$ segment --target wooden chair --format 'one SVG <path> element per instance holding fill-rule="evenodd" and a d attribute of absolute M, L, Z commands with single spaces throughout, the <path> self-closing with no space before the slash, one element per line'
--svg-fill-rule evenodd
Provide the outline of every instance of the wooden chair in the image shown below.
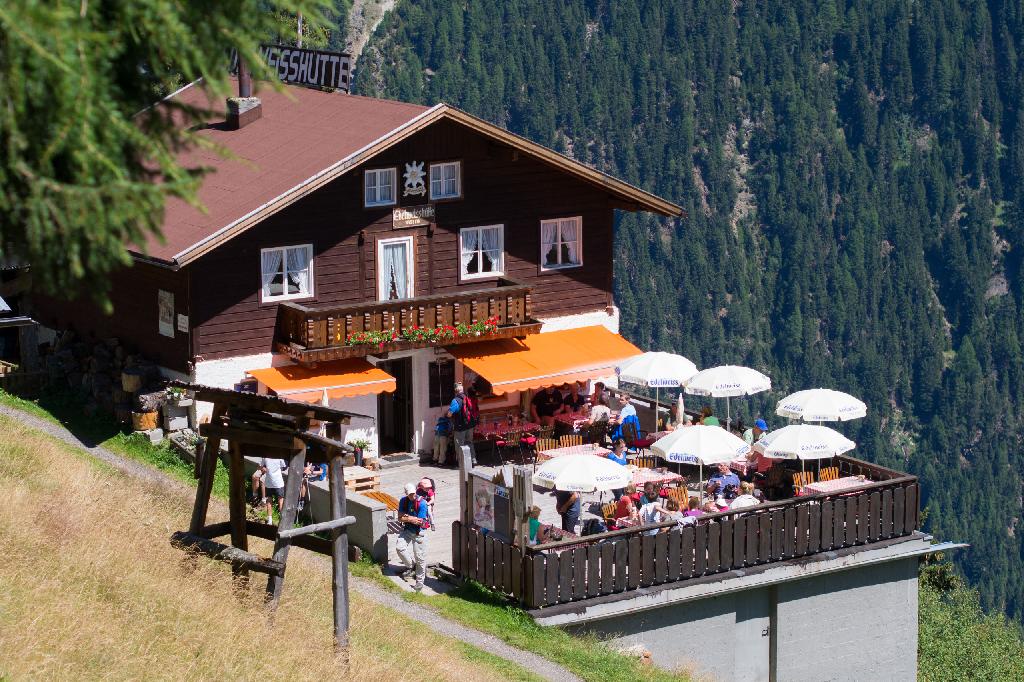
<path fill-rule="evenodd" d="M 654 469 L 657 465 L 657 458 L 650 456 L 635 456 L 628 462 L 640 468 Z"/>
<path fill-rule="evenodd" d="M 601 506 L 602 519 L 607 523 L 614 521 L 617 507 L 617 502 L 610 502 Z"/>
<path fill-rule="evenodd" d="M 681 511 L 685 511 L 687 509 L 689 500 L 689 490 L 685 487 L 677 487 L 669 490 L 667 496 L 668 498 L 676 500 L 679 505 Z"/>
<path fill-rule="evenodd" d="M 838 467 L 834 466 L 822 468 L 819 475 L 819 481 L 826 481 L 835 480 L 840 477 Z"/>
<path fill-rule="evenodd" d="M 525 461 L 522 448 L 523 433 L 522 429 L 514 429 L 499 436 L 495 441 L 495 445 L 500 455 L 500 460 L 504 463 L 506 457 L 513 449 L 518 451 L 520 464 L 525 464 Z"/>
<path fill-rule="evenodd" d="M 793 484 L 797 489 L 801 489 L 805 486 L 814 483 L 813 472 L 795 472 L 793 475 Z"/>
<path fill-rule="evenodd" d="M 608 426 L 607 421 L 599 421 L 587 427 L 586 442 L 598 444 L 596 445 L 603 447 L 607 438 Z"/>
<path fill-rule="evenodd" d="M 632 450 L 645 451 L 653 444 L 654 440 L 650 438 L 641 436 L 637 429 L 636 425 L 631 421 L 627 421 L 622 424 L 622 435 L 627 447 Z"/>
<path fill-rule="evenodd" d="M 551 438 L 538 438 L 535 444 L 535 453 L 534 464 L 536 464 L 539 455 L 542 451 L 555 449 L 559 446 L 557 441 Z"/>
<path fill-rule="evenodd" d="M 581 435 L 573 434 L 569 434 L 563 435 L 559 438 L 559 447 L 563 447 L 578 446 L 583 444 L 583 438 Z"/>
<path fill-rule="evenodd" d="M 555 427 L 553 426 L 542 426 L 537 432 L 536 436 L 538 440 L 545 439 L 550 439 L 554 438 L 554 431 Z"/>

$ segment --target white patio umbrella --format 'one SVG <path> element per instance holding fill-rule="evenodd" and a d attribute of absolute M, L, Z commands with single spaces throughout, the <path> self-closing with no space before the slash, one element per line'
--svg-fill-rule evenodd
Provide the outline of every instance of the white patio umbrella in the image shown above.
<path fill-rule="evenodd" d="M 817 460 L 834 457 L 854 449 L 856 444 L 832 428 L 815 424 L 792 424 L 764 434 L 753 447 L 755 451 L 767 457 L 783 459 L 800 459 L 802 472 L 806 460 Z"/>
<path fill-rule="evenodd" d="M 706 369 L 699 372 L 686 382 L 684 389 L 687 393 L 715 397 L 725 397 L 727 401 L 727 418 L 726 431 L 731 426 L 731 417 L 729 401 L 731 397 L 750 395 L 771 389 L 771 381 L 769 377 L 753 369 L 740 366 L 725 365 Z"/>
<path fill-rule="evenodd" d="M 696 425 L 691 427 L 677 429 L 652 444 L 651 448 L 654 453 L 669 462 L 696 464 L 700 465 L 700 494 L 703 501 L 703 466 L 725 462 L 730 462 L 738 457 L 746 455 L 750 449 L 746 442 L 729 431 L 715 426 Z"/>
<path fill-rule="evenodd" d="M 651 351 L 625 360 L 616 369 L 619 381 L 627 383 L 646 386 L 655 388 L 656 394 L 655 403 L 657 406 L 660 387 L 672 388 L 681 386 L 699 371 L 693 362 L 681 355 L 658 351 Z M 655 408 L 655 422 L 657 425 L 657 408 Z"/>
<path fill-rule="evenodd" d="M 807 422 L 844 421 L 866 417 L 866 406 L 864 402 L 846 393 L 829 389 L 818 388 L 798 391 L 780 400 L 777 406 L 776 414 L 793 419 L 800 419 Z"/>
<path fill-rule="evenodd" d="M 632 480 L 632 474 L 629 469 L 609 459 L 586 454 L 566 455 L 549 460 L 541 465 L 531 479 L 534 484 L 563 491 L 590 492 L 620 489 L 626 487 Z"/>

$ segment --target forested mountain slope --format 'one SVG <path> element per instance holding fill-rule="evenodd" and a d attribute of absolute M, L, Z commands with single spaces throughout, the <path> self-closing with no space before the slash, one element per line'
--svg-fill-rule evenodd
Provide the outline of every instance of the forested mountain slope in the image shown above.
<path fill-rule="evenodd" d="M 770 412 L 778 398 L 792 390 L 823 385 L 863 397 L 870 417 L 840 427 L 859 444 L 857 455 L 921 475 L 930 530 L 940 537 L 973 543 L 960 557 L 962 569 L 980 589 L 985 606 L 1024 615 L 1024 574 L 1020 528 L 1024 373 L 1021 263 L 1024 204 L 1024 11 L 1019 0 L 905 2 L 700 0 L 507 0 L 496 2 L 399 2 L 365 49 L 357 76 L 358 92 L 422 102 L 449 102 L 678 202 L 689 211 L 688 219 L 674 222 L 627 214 L 619 222 L 616 245 L 616 294 L 626 335 L 642 347 L 679 351 L 704 367 L 724 362 L 750 364 L 769 373 L 777 390 L 761 401 L 733 401 L 748 416 L 753 409 Z"/>

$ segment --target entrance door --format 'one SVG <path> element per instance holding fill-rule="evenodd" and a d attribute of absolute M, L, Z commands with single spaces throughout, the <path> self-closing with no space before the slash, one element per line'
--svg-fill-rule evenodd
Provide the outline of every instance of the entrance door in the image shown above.
<path fill-rule="evenodd" d="M 391 393 L 379 393 L 378 398 L 378 432 L 381 455 L 410 451 L 412 444 L 412 358 L 404 358 L 380 362 L 376 365 L 396 379 L 396 390 Z"/>

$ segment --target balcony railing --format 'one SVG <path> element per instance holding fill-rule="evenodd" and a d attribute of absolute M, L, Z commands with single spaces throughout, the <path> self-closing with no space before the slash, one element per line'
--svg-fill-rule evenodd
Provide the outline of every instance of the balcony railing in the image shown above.
<path fill-rule="evenodd" d="M 415 326 L 431 328 L 445 325 L 472 324 L 497 316 L 498 331 L 485 337 L 489 339 L 520 337 L 539 332 L 540 323 L 531 318 L 531 287 L 511 280 L 501 279 L 496 286 L 399 300 L 373 302 L 332 307 L 310 307 L 288 302 L 279 304 L 275 348 L 299 362 L 305 363 L 348 358 L 434 345 L 451 345 L 481 340 L 473 336 L 435 343 L 400 340 L 383 345 L 350 345 L 346 342 L 352 333 L 395 330 L 399 335 Z"/>
<path fill-rule="evenodd" d="M 869 545 L 914 533 L 920 527 L 918 478 L 845 456 L 835 458 L 842 475 L 864 475 L 871 479 L 859 488 L 835 493 L 812 495 L 699 517 L 698 525 L 678 528 L 674 522 L 621 530 L 523 548 L 456 521 L 453 526 L 453 567 L 459 575 L 511 596 L 528 609 L 581 600 L 799 558 L 850 547 Z M 666 531 L 646 536 L 653 527 Z"/>

